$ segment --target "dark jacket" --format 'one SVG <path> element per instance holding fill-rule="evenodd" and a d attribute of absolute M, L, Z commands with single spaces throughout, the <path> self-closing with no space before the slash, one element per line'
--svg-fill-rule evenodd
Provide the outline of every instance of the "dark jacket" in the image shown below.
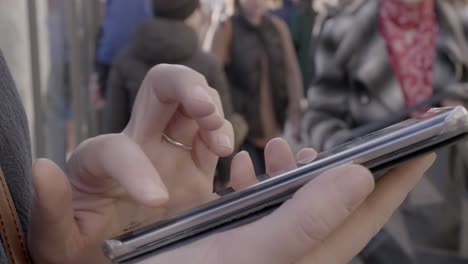
<path fill-rule="evenodd" d="M 133 39 L 129 47 L 120 53 L 114 62 L 108 84 L 108 91 L 104 116 L 104 133 L 111 133 L 121 132 L 128 123 L 133 105 L 141 83 L 149 70 L 154 66 L 161 63 L 178 64 L 184 65 L 193 69 L 204 75 L 210 86 L 217 90 L 220 94 L 226 116 L 229 116 L 232 111 L 231 101 L 225 75 L 221 67 L 213 56 L 202 51 L 199 46 L 198 35 L 191 27 L 180 21 L 161 19 L 153 19 L 143 23 L 137 28 Z"/>
<path fill-rule="evenodd" d="M 403 94 L 393 73 L 384 39 L 378 29 L 378 1 L 354 0 L 352 5 L 325 23 L 322 36 L 317 45 L 314 67 L 316 71 L 316 78 L 310 88 L 308 96 L 310 108 L 305 115 L 303 137 L 309 145 L 321 149 L 327 149 L 352 138 L 356 129 L 368 124 L 382 121 L 403 110 L 405 106 Z M 462 253 L 460 247 L 462 223 L 468 219 L 466 214 L 461 213 L 461 203 L 466 201 L 465 180 L 465 165 L 461 161 L 461 152 L 456 147 L 438 152 L 438 159 L 433 168 L 411 194 L 407 200 L 387 225 L 384 230 L 365 251 L 363 255 L 368 263 L 450 263 Z M 460 99 L 468 99 L 465 95 L 466 87 L 465 83 L 468 51 L 460 22 L 455 14 L 454 8 L 444 0 L 437 2 L 437 15 L 440 28 L 437 44 L 437 53 L 434 71 L 434 94 L 446 92 Z"/>
<path fill-rule="evenodd" d="M 284 20 L 288 25 L 296 53 L 302 76 L 304 87 L 304 92 L 306 92 L 309 86 L 310 74 L 309 63 L 310 65 L 310 44 L 314 22 L 314 18 L 315 16 L 312 11 L 307 4 L 295 4 L 290 0 L 284 0 L 282 8 L 272 11 L 272 14 L 277 16 Z"/>
<path fill-rule="evenodd" d="M 285 75 L 286 71 L 285 47 L 283 45 L 281 33 L 274 21 L 269 15 L 265 15 L 259 25 L 255 26 L 248 22 L 244 15 L 240 14 L 231 18 L 230 22 L 232 26 L 232 34 L 229 49 L 229 60 L 225 66 L 225 70 L 228 77 L 235 111 L 243 115 L 247 122 L 249 129 L 249 138 L 260 138 L 264 137 L 264 132 L 261 123 L 260 105 L 261 97 L 261 87 L 262 78 L 268 78 L 269 90 L 271 96 L 274 120 L 281 130 L 284 126 L 286 121 L 289 102 L 287 82 Z M 262 59 L 266 59 L 267 69 L 267 74 L 263 73 Z"/>
<path fill-rule="evenodd" d="M 31 166 L 32 164 L 28 125 L 26 115 L 11 75 L 4 60 L 2 52 L 0 50 L 0 165 L 3 171 L 24 231 L 27 236 L 28 218 L 32 202 L 32 195 Z M 5 252 L 5 248 L 0 241 L 0 263 L 8 263 Z"/>
<path fill-rule="evenodd" d="M 307 96 L 307 90 L 309 86 L 310 80 L 310 55 L 311 39 L 312 33 L 315 17 L 312 11 L 307 11 L 302 8 L 297 8 L 292 11 L 288 24 L 291 32 L 291 36 L 293 41 L 301 71 L 304 85 L 305 96 Z"/>

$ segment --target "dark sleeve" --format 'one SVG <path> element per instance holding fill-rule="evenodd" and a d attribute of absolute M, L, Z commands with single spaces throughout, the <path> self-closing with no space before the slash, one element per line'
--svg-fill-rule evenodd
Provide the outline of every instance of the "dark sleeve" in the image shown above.
<path fill-rule="evenodd" d="M 28 218 L 32 201 L 32 189 L 31 170 L 32 164 L 31 149 L 27 118 L 17 90 L 4 58 L 0 50 L 0 164 L 2 168 L 24 231 L 27 235 Z"/>
<path fill-rule="evenodd" d="M 291 15 L 289 23 L 288 23 L 291 36 L 294 47 L 297 52 L 300 48 L 301 40 L 301 31 L 300 29 L 302 25 L 301 17 L 298 11 L 294 11 Z"/>
<path fill-rule="evenodd" d="M 103 129 L 103 133 L 107 134 L 110 133 L 119 133 L 123 131 L 128 123 L 130 119 L 130 104 L 129 102 L 130 98 L 128 92 L 125 87 L 125 81 L 124 76 L 117 62 L 112 68 L 107 86 L 108 87 L 107 91 L 106 100 L 104 111 Z"/>
<path fill-rule="evenodd" d="M 350 133 L 350 129 L 346 119 L 349 113 L 348 101 L 350 88 L 347 82 L 347 73 L 345 68 L 340 65 L 335 65 L 338 43 L 334 41 L 332 36 L 333 26 L 326 24 L 321 38 L 312 40 L 317 46 L 316 52 L 313 56 L 313 67 L 315 71 L 315 77 L 308 91 L 308 96 L 309 108 L 304 117 L 303 132 L 303 137 L 307 144 L 320 150 L 328 149 L 349 139 Z"/>

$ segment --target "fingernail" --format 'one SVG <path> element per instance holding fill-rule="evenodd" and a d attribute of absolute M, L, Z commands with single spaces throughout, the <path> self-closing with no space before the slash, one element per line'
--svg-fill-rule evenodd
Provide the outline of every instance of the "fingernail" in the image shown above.
<path fill-rule="evenodd" d="M 308 148 L 300 151 L 297 155 L 297 163 L 302 165 L 307 164 L 315 160 L 317 156 L 317 155 L 316 151 L 310 148 Z"/>
<path fill-rule="evenodd" d="M 356 165 L 346 165 L 337 169 L 336 171 L 339 175 L 335 178 L 335 182 L 344 200 L 348 206 L 348 208 L 353 209 L 365 199 L 372 191 L 374 187 L 374 181 L 371 173 L 367 170 L 360 166 Z"/>
<path fill-rule="evenodd" d="M 194 98 L 195 99 L 206 102 L 211 102 L 210 97 L 210 96 L 207 91 L 203 87 L 197 86 L 196 86 L 192 92 L 192 95 Z"/>
<path fill-rule="evenodd" d="M 216 144 L 222 147 L 226 148 L 231 149 L 233 148 L 233 144 L 230 138 L 226 135 L 225 135 L 221 134 L 223 135 L 218 135 L 217 138 Z"/>
<path fill-rule="evenodd" d="M 237 160 L 237 159 L 241 158 L 245 160 L 246 159 L 250 159 L 250 155 L 247 151 L 243 150 L 244 151 L 241 151 L 234 156 L 233 159 L 233 160 Z"/>
<path fill-rule="evenodd" d="M 169 197 L 168 193 L 152 193 L 147 195 L 147 201 L 148 201 L 156 205 L 158 205 L 166 203 L 168 201 Z"/>
<path fill-rule="evenodd" d="M 429 155 L 425 157 L 425 171 L 429 170 L 430 169 L 437 158 L 437 155 L 434 153 L 433 153 L 429 154 Z"/>
<path fill-rule="evenodd" d="M 153 205 L 157 205 L 164 204 L 169 198 L 169 194 L 167 189 L 163 186 L 157 183 L 154 183 L 152 187 L 145 191 L 145 200 L 149 202 Z"/>
<path fill-rule="evenodd" d="M 248 153 L 246 150 L 243 150 L 239 152 L 238 155 L 242 155 L 248 157 L 250 157 L 249 151 Z"/>

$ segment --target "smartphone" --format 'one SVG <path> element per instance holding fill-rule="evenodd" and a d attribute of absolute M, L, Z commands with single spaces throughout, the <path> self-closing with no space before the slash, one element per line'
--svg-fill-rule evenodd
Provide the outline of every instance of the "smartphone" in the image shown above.
<path fill-rule="evenodd" d="M 103 248 L 106 255 L 115 263 L 140 263 L 166 251 L 194 241 L 216 232 L 221 232 L 256 220 L 270 213 L 287 200 L 301 187 L 325 171 L 337 166 L 349 163 L 361 164 L 372 171 L 377 179 L 385 171 L 408 160 L 428 153 L 461 140 L 468 134 L 468 111 L 463 107 L 459 106 L 452 108 L 434 108 L 416 118 L 409 119 L 365 136 L 351 141 L 328 151 L 320 153 L 315 161 L 311 163 L 266 180 L 241 191 L 230 193 L 204 205 L 153 225 L 104 242 Z"/>

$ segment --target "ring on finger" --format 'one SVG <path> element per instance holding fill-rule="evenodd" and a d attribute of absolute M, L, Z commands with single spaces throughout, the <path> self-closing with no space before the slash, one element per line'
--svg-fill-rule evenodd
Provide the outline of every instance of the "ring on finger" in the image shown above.
<path fill-rule="evenodd" d="M 173 139 L 164 133 L 162 133 L 162 138 L 167 142 L 179 148 L 190 151 L 194 148 L 191 146 L 186 145 Z"/>

